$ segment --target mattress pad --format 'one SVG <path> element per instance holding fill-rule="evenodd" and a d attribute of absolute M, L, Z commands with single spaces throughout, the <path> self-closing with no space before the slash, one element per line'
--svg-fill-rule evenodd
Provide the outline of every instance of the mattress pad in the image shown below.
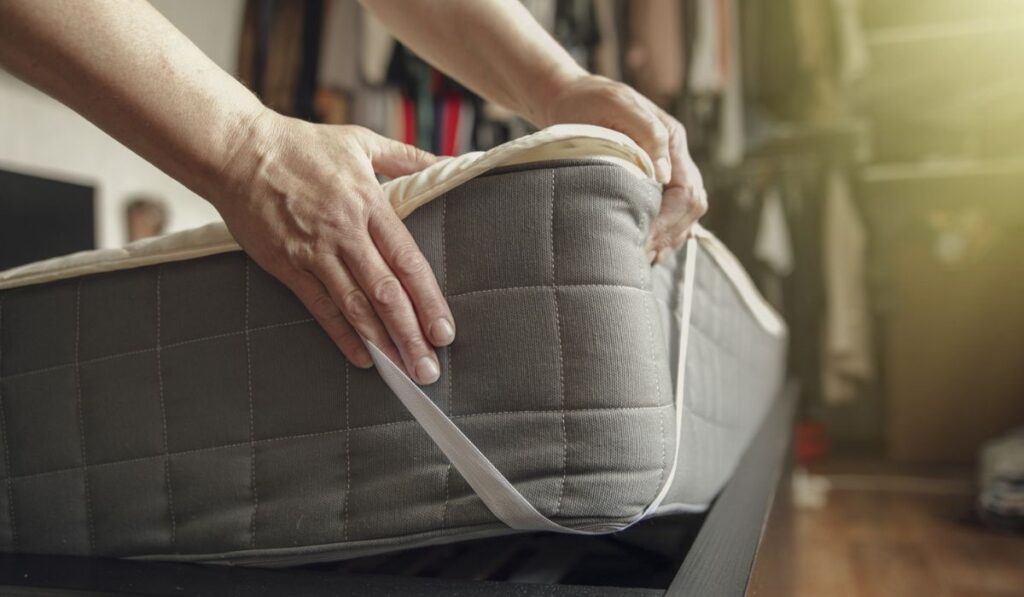
<path fill-rule="evenodd" d="M 440 352 L 441 380 L 421 388 L 371 345 L 375 370 L 350 367 L 294 296 L 245 256 L 221 223 L 111 250 L 85 252 L 0 272 L 0 551 L 75 554 L 266 565 L 288 565 L 518 531 L 613 533 L 649 516 L 704 509 L 724 483 L 782 384 L 786 328 L 725 247 L 699 225 L 683 249 L 658 267 L 647 264 L 643 243 L 662 199 L 648 156 L 628 138 L 605 128 L 558 125 L 483 153 L 467 154 L 383 185 L 433 268 L 459 327 L 458 339 Z"/>

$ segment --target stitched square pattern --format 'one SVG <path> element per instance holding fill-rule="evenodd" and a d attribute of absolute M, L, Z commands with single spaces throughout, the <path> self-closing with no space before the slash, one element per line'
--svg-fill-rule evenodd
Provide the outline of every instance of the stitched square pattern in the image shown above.
<path fill-rule="evenodd" d="M 428 261 L 443 293 L 445 290 L 444 249 L 443 237 L 447 210 L 443 207 L 444 199 L 438 199 L 436 207 L 432 209 L 421 209 L 414 212 L 403 221 L 413 237 L 418 247 Z"/>
<path fill-rule="evenodd" d="M 171 551 L 170 504 L 163 458 L 152 458 L 145 460 L 93 467 L 89 471 L 89 485 L 96 541 L 97 554 L 113 554 L 130 555 L 160 551 Z"/>
<path fill-rule="evenodd" d="M 79 356 L 84 360 L 145 349 L 152 349 L 156 344 L 157 333 L 156 284 L 156 271 L 152 268 L 146 268 L 82 278 L 80 294 L 80 318 L 81 334 Z"/>
<path fill-rule="evenodd" d="M 348 372 L 349 398 L 349 425 L 356 428 L 402 421 L 412 421 L 413 417 L 383 381 L 375 368 L 365 369 L 350 367 Z M 440 385 L 436 383 L 429 388 Z"/>
<path fill-rule="evenodd" d="M 249 327 L 256 328 L 289 323 L 312 318 L 301 302 L 289 288 L 279 282 L 255 263 L 250 261 L 249 270 Z M 239 264 L 238 268 L 244 270 L 244 266 Z"/>
<path fill-rule="evenodd" d="M 90 554 L 85 482 L 83 470 L 71 470 L 14 480 L 12 490 L 14 501 L 14 516 L 16 520 L 18 533 L 18 551 L 26 553 L 67 554 Z"/>
<path fill-rule="evenodd" d="M 671 382 L 665 372 L 666 355 L 660 337 L 660 324 L 654 298 L 645 292 L 628 287 L 561 287 L 558 292 L 565 372 L 566 403 L 569 408 L 657 405 L 666 401 Z M 600 387 L 598 392 L 580 390 Z"/>
<path fill-rule="evenodd" d="M 560 495 L 563 491 L 563 464 L 567 455 L 561 413 L 556 411 L 544 412 L 511 412 L 502 414 L 470 415 L 460 417 L 455 421 L 463 431 L 492 462 L 540 512 L 550 516 L 559 510 Z M 457 471 L 452 469 L 449 482 L 446 524 L 451 526 L 481 524 L 493 521 L 493 516 Z"/>
<path fill-rule="evenodd" d="M 447 205 L 445 242 L 448 247 L 457 247 L 459 254 L 472 255 L 473 259 L 458 258 L 450 249 L 446 255 L 447 293 L 451 295 L 482 289 L 502 288 L 512 285 L 541 285 L 550 283 L 551 260 L 550 243 L 537 241 L 549 238 L 552 187 L 549 176 L 518 177 L 513 174 L 497 174 L 470 181 L 446 194 Z"/>
<path fill-rule="evenodd" d="M 14 527 L 11 523 L 10 513 L 12 509 L 11 502 L 12 489 L 10 485 L 14 481 L 8 480 L 0 484 L 0 549 L 4 552 L 10 552 L 14 551 L 15 545 L 14 537 L 15 533 Z"/>
<path fill-rule="evenodd" d="M 0 459 L 0 550 L 218 560 L 348 557 L 358 550 L 399 549 L 424 540 L 456 540 L 459 535 L 506 532 L 375 371 L 352 368 L 288 289 L 237 253 L 152 266 L 2 292 L 0 430 L 7 445 L 13 479 L 5 479 L 6 457 Z M 679 341 L 669 309 L 676 302 L 677 270 L 649 275 L 641 242 L 658 203 L 659 190 L 615 165 L 559 161 L 515 167 L 479 178 L 418 209 L 406 222 L 450 300 L 458 331 L 455 343 L 439 350 L 442 378 L 422 389 L 539 511 L 566 525 L 624 521 L 646 507 L 666 479 L 676 436 L 667 344 Z M 711 260 L 699 261 L 678 472 L 667 504 L 701 506 L 720 488 L 783 372 L 781 340 L 765 335 Z"/>
<path fill-rule="evenodd" d="M 558 168 L 551 170 L 555 185 L 554 228 L 557 284 L 606 284 L 646 287 L 650 269 L 643 248 L 651 213 L 655 213 L 660 203 L 656 186 L 652 183 L 622 176 L 616 169 L 598 165 L 583 165 L 572 168 Z"/>
<path fill-rule="evenodd" d="M 347 540 L 378 538 L 424 531 L 440 526 L 444 499 L 444 475 L 448 462 L 437 447 L 420 428 L 413 426 L 393 425 L 353 430 L 348 443 L 351 478 L 349 490 L 350 501 L 344 514 L 347 524 Z"/>
<path fill-rule="evenodd" d="M 81 466 L 82 461 L 77 402 L 77 381 L 74 367 L 66 367 L 43 373 L 23 376 L 3 380 L 2 394 L 10 454 L 10 462 L 14 475 L 25 475 Z"/>
<path fill-rule="evenodd" d="M 237 335 L 162 349 L 163 389 L 167 420 L 168 445 L 171 452 L 212 447 L 250 441 L 249 387 L 246 342 L 244 335 Z"/>
<path fill-rule="evenodd" d="M 345 426 L 345 388 L 346 362 L 342 354 L 319 326 L 311 323 L 255 331 L 250 334 L 255 422 L 255 437 L 266 438 L 339 429 Z"/>
<path fill-rule="evenodd" d="M 533 287 L 452 297 L 450 304 L 455 318 L 464 329 L 474 330 L 472 334 L 463 334 L 451 348 L 453 367 L 451 411 L 456 414 L 510 410 L 559 409 L 561 404 L 561 361 L 554 289 Z M 546 342 L 534 343 L 534 338 L 546 338 Z"/>
<path fill-rule="evenodd" d="M 246 289 L 244 264 L 246 257 L 240 253 L 229 253 L 188 261 L 167 263 L 160 266 L 161 318 L 161 341 L 163 345 L 223 334 L 243 331 L 245 324 L 245 297 Z"/>
<path fill-rule="evenodd" d="M 653 499 L 660 489 L 671 462 L 674 437 L 669 435 L 673 432 L 672 410 L 666 406 L 625 410 L 599 410 L 571 411 L 566 415 L 567 445 L 567 481 L 562 503 L 563 513 L 568 516 L 614 516 L 631 517 L 642 511 Z"/>
<path fill-rule="evenodd" d="M 344 432 L 325 435 L 266 442 L 257 445 L 256 476 L 260 488 L 266 488 L 258 495 L 257 525 L 261 544 L 289 546 L 308 545 L 341 541 L 345 533 L 345 504 L 349 482 L 349 460 L 346 456 L 346 440 Z"/>
<path fill-rule="evenodd" d="M 70 364 L 75 360 L 77 280 L 69 280 L 56 283 L 6 291 L 2 299 L 3 319 L 0 334 L 2 361 L 0 365 L 0 375 L 5 376 L 58 365 Z"/>
<path fill-rule="evenodd" d="M 86 363 L 81 366 L 81 379 L 83 410 L 87 455 L 90 463 L 102 463 L 161 454 L 163 450 L 163 422 L 160 403 L 156 352 L 152 351 L 133 355 Z"/>
<path fill-rule="evenodd" d="M 188 546 L 190 551 L 198 553 L 211 553 L 252 547 L 253 531 L 253 515 L 256 502 L 253 498 L 250 445 L 236 447 L 182 454 L 175 454 L 170 457 L 170 475 L 176 525 L 175 540 L 177 546 Z"/>

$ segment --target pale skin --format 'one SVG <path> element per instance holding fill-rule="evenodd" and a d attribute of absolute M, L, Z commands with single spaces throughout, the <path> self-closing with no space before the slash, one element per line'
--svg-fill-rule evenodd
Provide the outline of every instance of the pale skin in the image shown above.
<path fill-rule="evenodd" d="M 395 178 L 434 164 L 436 156 L 357 127 L 312 124 L 275 113 L 211 60 L 151 6 L 142 0 L 0 0 L 0 66 L 59 100 L 213 204 L 240 245 L 263 268 L 289 286 L 348 359 L 360 368 L 373 365 L 362 338 L 372 341 L 420 383 L 433 383 L 440 376 L 435 348 L 449 345 L 455 338 L 455 321 L 430 267 L 402 222 L 384 199 L 375 173 Z M 664 189 L 662 210 L 653 224 L 647 252 L 652 261 L 682 243 L 707 206 L 701 176 L 688 152 L 683 126 L 632 88 L 585 72 L 515 0 L 362 0 L 365 5 L 410 49 L 484 98 L 511 109 L 540 128 L 559 123 L 596 124 L 630 135 L 651 156 Z"/>

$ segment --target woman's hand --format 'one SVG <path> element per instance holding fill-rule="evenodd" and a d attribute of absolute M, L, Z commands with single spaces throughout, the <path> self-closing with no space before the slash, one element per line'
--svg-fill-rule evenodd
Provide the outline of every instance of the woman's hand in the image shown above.
<path fill-rule="evenodd" d="M 455 336 L 454 320 L 429 265 L 406 228 L 385 199 L 374 173 L 395 177 L 418 171 L 436 161 L 436 157 L 413 147 L 381 137 L 362 127 L 315 125 L 265 110 L 250 123 L 224 173 L 230 187 L 213 201 L 237 241 L 259 265 L 291 288 L 353 365 L 368 367 L 373 364 L 360 336 L 372 341 L 420 383 L 432 383 L 439 378 L 439 366 L 433 347 L 449 345 Z"/>
<path fill-rule="evenodd" d="M 638 143 L 651 156 L 659 181 L 665 184 L 660 212 L 653 223 L 647 247 L 649 260 L 661 259 L 671 250 L 680 246 L 687 237 L 691 227 L 707 210 L 707 196 L 701 175 L 688 151 L 685 131 L 681 123 L 629 86 L 606 78 L 593 75 L 585 75 L 562 84 L 544 109 L 538 110 L 540 127 L 563 123 L 594 124 L 622 132 Z"/>

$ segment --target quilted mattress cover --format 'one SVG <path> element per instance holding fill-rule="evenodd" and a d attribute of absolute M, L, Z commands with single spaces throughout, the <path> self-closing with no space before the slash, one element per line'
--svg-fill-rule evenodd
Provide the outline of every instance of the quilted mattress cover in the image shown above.
<path fill-rule="evenodd" d="M 377 350 L 375 370 L 352 368 L 289 291 L 249 260 L 220 223 L 112 250 L 83 253 L 0 272 L 0 551 L 75 554 L 266 565 L 289 565 L 519 531 L 614 532 L 652 515 L 705 509 L 727 478 L 782 385 L 787 329 L 723 245 L 699 225 L 685 247 L 661 266 L 647 265 L 643 245 L 661 199 L 648 157 L 628 138 L 606 129 L 574 125 L 554 127 L 483 153 L 468 154 L 385 184 L 385 192 L 430 261 L 457 321 L 458 339 L 440 352 L 440 381 L 419 389 Z"/>

